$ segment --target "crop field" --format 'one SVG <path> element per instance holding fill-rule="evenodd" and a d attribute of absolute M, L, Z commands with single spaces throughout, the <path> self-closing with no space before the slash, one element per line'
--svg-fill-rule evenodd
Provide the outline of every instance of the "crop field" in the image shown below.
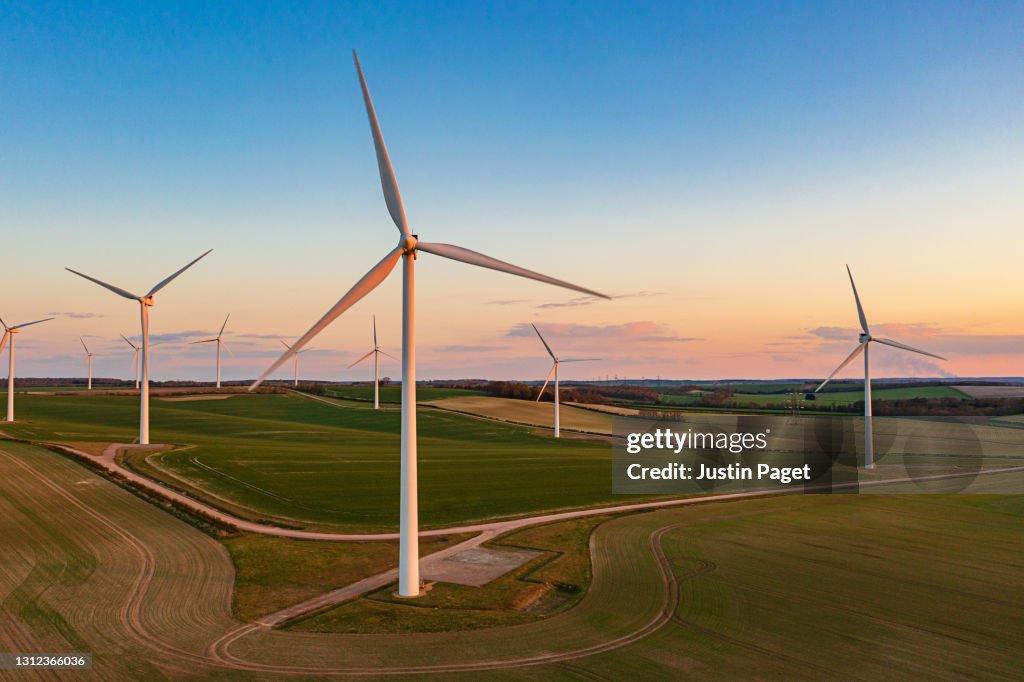
<path fill-rule="evenodd" d="M 553 428 L 554 422 L 554 403 L 479 396 L 477 397 L 457 397 L 430 401 L 428 404 L 449 410 L 482 417 L 521 424 Z M 572 430 L 602 434 L 610 434 L 612 429 L 612 419 L 610 413 L 589 410 L 562 403 L 560 407 L 560 426 L 562 430 Z"/>
<path fill-rule="evenodd" d="M 943 386 L 926 386 L 924 387 L 892 388 L 874 389 L 872 393 L 873 400 L 894 400 L 918 398 L 945 398 L 966 399 L 971 396 L 953 387 Z M 791 403 L 792 393 L 778 393 L 744 392 L 750 389 L 745 386 L 737 386 L 737 392 L 726 402 L 730 405 L 741 407 L 782 407 Z M 848 390 L 824 391 L 817 394 L 814 400 L 803 400 L 804 392 L 799 393 L 805 409 L 813 410 L 816 404 L 839 405 L 847 405 L 862 401 L 864 396 L 862 385 Z M 683 406 L 692 405 L 700 400 L 700 396 L 663 394 L 659 399 L 662 404 Z"/>
<path fill-rule="evenodd" d="M 455 388 L 424 386 L 417 386 L 417 402 L 424 402 L 456 397 L 483 395 L 477 391 Z M 363 384 L 361 385 L 329 385 L 325 387 L 328 395 L 341 398 L 345 398 L 362 401 L 373 401 L 374 390 L 372 385 Z M 380 401 L 400 405 L 401 401 L 401 386 L 380 386 Z"/>
<path fill-rule="evenodd" d="M 601 524 L 592 535 L 593 582 L 579 605 L 538 622 L 457 632 L 425 632 L 416 636 L 414 648 L 397 635 L 356 635 L 361 646 L 344 646 L 350 635 L 310 632 L 310 621 L 284 631 L 254 631 L 231 643 L 230 653 L 242 659 L 272 664 L 295 651 L 307 651 L 318 664 L 352 670 L 416 666 L 448 673 L 468 661 L 487 661 L 484 670 L 522 665 L 523 660 L 558 666 L 522 668 L 518 677 L 547 679 L 559 669 L 586 679 L 661 679 L 675 677 L 683 671 L 696 678 L 732 679 L 793 677 L 827 679 L 843 676 L 850 660 L 861 660 L 866 678 L 1014 677 L 1024 662 L 1017 640 L 1024 629 L 1024 596 L 1017 587 L 1024 572 L 1024 505 L 1019 497 L 795 496 L 712 505 L 623 517 Z M 433 615 L 437 626 L 447 617 L 443 605 L 425 613 L 415 604 L 375 600 L 363 613 L 377 620 L 400 617 L 409 610 L 408 621 L 421 625 Z M 321 615 L 325 627 L 337 616 Z M 362 601 L 338 609 L 359 608 Z"/>
<path fill-rule="evenodd" d="M 399 410 L 375 410 L 364 403 L 315 399 L 289 394 L 242 394 L 221 400 L 151 401 L 151 440 L 183 446 L 173 451 L 130 460 L 129 464 L 142 472 L 167 481 L 217 506 L 250 518 L 271 520 L 284 525 L 355 530 L 394 530 L 398 516 L 399 462 Z M 548 433 L 423 407 L 419 411 L 420 500 L 421 522 L 426 529 L 491 518 L 624 501 L 610 492 L 609 444 L 568 438 L 556 441 Z M 18 395 L 18 422 L 1 430 L 26 440 L 87 443 L 133 442 L 137 433 L 138 399 L 127 395 Z M 595 418 L 610 421 L 610 416 L 566 408 Z M 551 404 L 538 406 L 550 414 Z"/>
<path fill-rule="evenodd" d="M 917 398 L 945 398 L 966 399 L 970 396 L 954 388 L 946 386 L 928 386 L 926 387 L 900 388 L 889 388 L 873 389 L 872 394 L 873 400 L 901 400 Z M 850 390 L 830 391 L 824 390 L 816 395 L 815 401 L 806 401 L 805 405 L 814 402 L 834 404 L 849 404 L 864 400 L 863 385 Z M 760 401 L 764 404 L 772 404 L 785 403 L 791 401 L 791 394 L 773 394 L 769 395 L 749 394 L 736 394 L 733 399 L 735 402 Z"/>
<path fill-rule="evenodd" d="M 0 527 L 5 547 L 0 570 L 0 644 L 5 650 L 92 651 L 97 675 L 104 679 L 291 679 L 333 672 L 396 674 L 414 667 L 449 676 L 461 671 L 477 679 L 580 677 L 588 679 L 664 678 L 684 671 L 695 678 L 804 677 L 834 680 L 856 658 L 865 677 L 933 679 L 944 677 L 1014 678 L 1024 664 L 1019 638 L 1024 631 L 1024 497 L 1012 496 L 799 495 L 718 503 L 610 518 L 592 530 L 590 570 L 576 560 L 559 571 L 541 566 L 532 579 L 592 580 L 576 605 L 539 620 L 516 616 L 516 604 L 489 598 L 509 593 L 510 583 L 499 581 L 471 595 L 440 591 L 432 608 L 395 600 L 361 599 L 337 610 L 375 608 L 377 617 L 424 630 L 421 634 L 347 634 L 328 631 L 338 616 L 330 611 L 308 620 L 285 629 L 248 628 L 230 615 L 234 569 L 223 545 L 56 454 L 8 441 L 0 441 Z M 515 624 L 439 632 L 438 624 L 466 606 L 504 609 Z M 495 541 L 549 550 L 560 535 L 552 524 Z M 1009 489 L 1019 488 L 1021 473 L 1004 475 Z M 420 612 L 403 620 L 409 608 Z"/>

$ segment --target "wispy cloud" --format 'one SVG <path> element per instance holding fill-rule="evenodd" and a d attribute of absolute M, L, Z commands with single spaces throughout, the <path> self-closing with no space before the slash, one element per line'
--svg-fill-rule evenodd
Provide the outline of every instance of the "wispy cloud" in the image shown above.
<path fill-rule="evenodd" d="M 602 325 L 590 325 L 571 323 L 561 323 L 545 324 L 542 331 L 547 336 L 556 337 L 570 337 L 574 339 L 652 343 L 672 343 L 702 341 L 702 337 L 686 337 L 674 335 L 666 326 L 652 321 L 636 321 L 622 324 Z M 533 328 L 529 323 L 519 323 L 506 332 L 506 337 L 536 337 Z"/>
<path fill-rule="evenodd" d="M 566 308 L 586 306 L 603 301 L 604 299 L 594 296 L 587 295 L 571 299 L 567 301 L 543 303 L 537 306 L 538 309 L 547 309 Z M 611 298 L 616 299 L 642 298 L 659 296 L 663 295 L 663 292 L 647 291 L 634 292 L 614 295 Z"/>
<path fill-rule="evenodd" d="M 484 345 L 462 345 L 456 344 L 452 345 L 441 346 L 433 348 L 434 351 L 444 353 L 481 353 L 507 350 L 507 347 L 502 346 Z"/>
<path fill-rule="evenodd" d="M 487 305 L 495 305 L 504 306 L 525 303 L 529 301 L 526 299 L 501 299 L 487 302 Z"/>
<path fill-rule="evenodd" d="M 288 336 L 279 334 L 267 334 L 245 333 L 233 334 L 234 338 L 256 339 L 261 340 L 279 340 L 289 338 Z"/>
<path fill-rule="evenodd" d="M 60 317 L 65 317 L 75 319 L 91 319 L 104 317 L 103 314 L 91 312 L 59 311 L 52 311 L 45 314 L 49 316 Z"/>

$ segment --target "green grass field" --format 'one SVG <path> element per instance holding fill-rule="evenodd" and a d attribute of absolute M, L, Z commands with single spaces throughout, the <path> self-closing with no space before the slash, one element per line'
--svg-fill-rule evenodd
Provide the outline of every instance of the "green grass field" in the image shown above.
<path fill-rule="evenodd" d="M 151 440 L 189 447 L 131 463 L 138 469 L 182 487 L 195 487 L 211 503 L 252 518 L 269 519 L 288 525 L 366 530 L 394 529 L 398 519 L 399 453 L 399 412 L 394 409 L 375 411 L 363 403 L 333 404 L 293 395 L 244 395 L 215 400 L 175 401 L 151 400 Z M 423 527 L 440 527 L 471 521 L 621 501 L 610 493 L 609 472 L 610 451 L 607 443 L 568 439 L 556 440 L 528 429 L 420 407 L 419 414 L 420 515 Z M 29 440 L 75 442 L 132 442 L 137 435 L 137 399 L 129 396 L 83 395 L 17 395 L 17 424 L 3 426 L 2 431 Z"/>
<path fill-rule="evenodd" d="M 407 602 L 376 594 L 283 629 L 256 628 L 233 643 L 230 653 L 244 663 L 275 665 L 313 679 L 321 666 L 349 673 L 425 665 L 450 678 L 459 665 L 486 660 L 496 669 L 468 673 L 466 679 L 667 679 L 683 675 L 700 679 L 831 679 L 848 676 L 854 660 L 858 676 L 868 679 L 1015 679 L 1024 665 L 1020 639 L 1024 631 L 1024 498 L 1018 495 L 796 495 L 718 503 L 616 517 L 595 525 L 582 521 L 525 529 L 495 542 L 538 548 L 566 562 L 534 565 L 478 590 L 444 587 L 424 601 Z M 43 651 L 91 650 L 102 679 L 282 679 L 286 672 L 230 670 L 209 656 L 210 644 L 240 625 L 231 615 L 235 574 L 223 545 L 56 453 L 0 440 L 0 527 L 6 551 L 0 578 L 0 645 Z M 373 547 L 346 564 L 328 544 L 266 546 L 243 536 L 231 554 L 249 577 L 251 595 L 264 587 L 272 599 L 305 596 L 332 570 L 344 581 L 359 562 L 380 562 Z M 517 595 L 537 584 L 560 582 L 586 587 L 585 595 L 539 615 Z M 415 636 L 346 633 L 363 618 L 372 631 L 419 630 Z M 1019 490 L 1021 473 L 991 477 Z M 504 670 L 539 655 L 555 657 L 538 665 Z M 579 551 L 591 530 L 589 567 Z M 473 629 L 452 631 L 452 623 Z"/>
<path fill-rule="evenodd" d="M 735 385 L 730 387 L 737 391 L 728 401 L 729 406 L 756 408 L 782 408 L 790 404 L 792 399 L 791 393 L 763 393 L 773 385 L 757 386 L 762 391 L 755 391 L 748 385 Z M 944 398 L 969 399 L 968 395 L 955 388 L 946 386 L 925 386 L 902 388 L 882 388 L 873 390 L 873 400 L 900 400 L 916 398 Z M 863 400 L 863 388 L 860 386 L 849 389 L 818 392 L 815 400 L 803 400 L 804 409 L 813 410 L 815 405 L 849 405 Z M 700 396 L 686 395 L 662 394 L 659 399 L 660 404 L 676 406 L 686 406 L 695 404 L 700 400 Z M 799 397 L 803 398 L 805 392 L 801 392 Z M 794 383 L 790 388 L 798 386 Z"/>

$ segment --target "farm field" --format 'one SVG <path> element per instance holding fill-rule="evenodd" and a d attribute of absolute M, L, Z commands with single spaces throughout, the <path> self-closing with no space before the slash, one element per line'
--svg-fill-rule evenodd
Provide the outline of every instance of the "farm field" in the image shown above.
<path fill-rule="evenodd" d="M 860 658 L 865 678 L 1014 677 L 1024 663 L 1018 640 L 1024 629 L 1024 596 L 1018 588 L 1024 569 L 1024 500 L 1019 496 L 790 496 L 719 503 L 616 517 L 597 525 L 592 537 L 592 584 L 577 606 L 538 621 L 464 631 L 409 634 L 348 634 L 310 631 L 310 619 L 285 629 L 246 628 L 229 615 L 233 570 L 228 554 L 218 542 L 52 452 L 0 441 L 0 526 L 7 546 L 0 581 L 0 645 L 93 651 L 97 674 L 105 679 L 295 679 L 327 672 L 397 673 L 414 666 L 441 674 L 472 671 L 473 679 L 661 678 L 685 671 L 694 678 L 788 677 L 797 669 L 804 678 L 835 679 L 869 645 L 873 655 Z M 362 599 L 336 608 L 418 609 L 414 603 Z M 540 528 L 508 537 L 509 544 L 541 544 L 554 536 Z M 321 613 L 324 627 L 337 614 Z"/>
<path fill-rule="evenodd" d="M 484 395 L 480 392 L 466 389 L 426 386 L 417 386 L 417 401 L 421 403 L 445 398 Z M 328 385 L 324 387 L 328 395 L 341 398 L 346 398 L 361 401 L 372 401 L 374 392 L 372 385 Z M 382 403 L 394 403 L 397 407 L 401 402 L 401 387 L 393 385 L 385 386 L 381 385 L 380 390 L 380 399 Z"/>
<path fill-rule="evenodd" d="M 550 402 L 540 402 L 482 396 L 458 397 L 430 401 L 427 404 L 448 410 L 492 419 L 548 428 L 553 428 L 554 420 L 554 405 Z M 611 413 L 600 413 L 563 403 L 560 407 L 560 426 L 563 431 L 572 430 L 602 434 L 610 434 L 612 430 Z"/>
<path fill-rule="evenodd" d="M 240 394 L 224 400 L 151 401 L 152 440 L 183 446 L 169 453 L 145 454 L 132 458 L 128 465 L 241 516 L 291 526 L 357 531 L 394 530 L 398 519 L 399 410 L 371 410 L 363 403 L 313 399 L 292 394 Z M 624 501 L 610 492 L 608 443 L 565 438 L 555 442 L 551 434 L 423 407 L 419 408 L 421 517 L 422 528 L 440 527 L 473 521 Z M 88 450 L 89 443 L 132 442 L 137 434 L 137 399 L 132 396 L 87 395 L 18 395 L 18 422 L 1 430 L 25 440 L 73 442 Z M 573 410 L 609 422 L 611 416 Z"/>
<path fill-rule="evenodd" d="M 896 400 L 918 398 L 947 398 L 966 399 L 970 396 L 953 387 L 943 386 L 928 386 L 908 388 L 886 388 L 874 389 L 872 393 L 873 400 Z M 791 403 L 792 397 L 791 393 L 739 392 L 749 388 L 744 386 L 737 386 L 737 392 L 726 402 L 737 407 L 782 407 Z M 849 390 L 823 391 L 817 394 L 815 401 L 803 400 L 804 409 L 813 410 L 816 404 L 837 405 L 848 405 L 863 400 L 863 388 L 860 386 Z M 663 404 L 684 406 L 694 404 L 700 400 L 699 396 L 663 394 L 659 399 Z M 803 398 L 804 392 L 799 394 Z"/>

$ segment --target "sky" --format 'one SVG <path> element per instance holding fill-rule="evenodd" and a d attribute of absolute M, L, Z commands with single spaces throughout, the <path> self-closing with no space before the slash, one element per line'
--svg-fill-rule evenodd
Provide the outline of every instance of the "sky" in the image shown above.
<path fill-rule="evenodd" d="M 423 254 L 417 261 L 419 378 L 543 379 L 550 365 L 529 324 L 537 324 L 559 355 L 603 359 L 564 367 L 564 379 L 824 377 L 857 345 L 857 316 L 844 265 L 852 268 L 873 332 L 947 356 L 946 363 L 881 347 L 872 354 L 875 376 L 1024 376 L 1024 191 L 1024 3 L 910 2 L 635 2 L 13 3 L 0 1 L 0 315 L 9 324 L 56 316 L 17 335 L 17 376 L 83 376 L 80 335 L 96 354 L 95 375 L 129 377 L 132 354 L 118 334 L 139 335 L 138 306 L 63 270 L 71 267 L 126 289 L 144 291 L 207 249 L 215 251 L 158 294 L 151 318 L 153 379 L 213 379 L 213 348 L 186 342 L 214 335 L 227 314 L 225 379 L 254 378 L 310 326 L 398 241 L 383 200 L 351 51 L 358 49 L 414 232 L 427 241 L 450 242 L 612 295 L 610 302 Z M 347 366 L 370 349 L 374 314 L 384 350 L 400 354 L 402 277 L 399 272 L 320 334 L 300 363 L 303 378 L 367 380 L 373 368 Z M 398 363 L 383 363 L 384 375 L 400 376 Z"/>

